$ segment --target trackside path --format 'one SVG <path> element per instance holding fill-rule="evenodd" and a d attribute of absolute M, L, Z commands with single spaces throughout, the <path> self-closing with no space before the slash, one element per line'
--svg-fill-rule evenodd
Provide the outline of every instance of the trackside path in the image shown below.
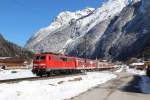
<path fill-rule="evenodd" d="M 78 96 L 71 99 L 69 100 L 149 100 L 150 98 L 150 94 L 147 94 L 141 93 L 139 86 L 139 85 L 141 78 L 140 76 L 129 75 L 128 73 L 118 73 L 118 75 L 119 77 L 108 82 L 104 84 L 98 86 L 93 89 L 90 90 Z"/>

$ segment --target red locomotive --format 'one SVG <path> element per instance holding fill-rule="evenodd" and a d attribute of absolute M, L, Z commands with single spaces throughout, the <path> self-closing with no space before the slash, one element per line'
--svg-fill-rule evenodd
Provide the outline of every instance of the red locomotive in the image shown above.
<path fill-rule="evenodd" d="M 59 73 L 74 72 L 85 70 L 102 69 L 107 69 L 114 68 L 114 65 L 109 63 L 103 62 L 99 62 L 95 60 L 92 60 L 79 58 L 66 56 L 58 54 L 48 53 L 43 53 L 41 54 L 35 54 L 34 56 L 33 63 L 33 67 L 32 72 L 38 75 L 38 76 L 47 75 L 49 76 L 50 75 L 54 73 L 55 74 Z"/>

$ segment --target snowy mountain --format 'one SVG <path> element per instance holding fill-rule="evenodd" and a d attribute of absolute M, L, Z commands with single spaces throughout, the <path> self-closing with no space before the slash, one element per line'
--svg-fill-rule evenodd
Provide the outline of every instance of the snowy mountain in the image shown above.
<path fill-rule="evenodd" d="M 146 0 L 109 0 L 104 3 L 101 7 L 96 9 L 92 8 L 87 8 L 83 10 L 75 12 L 76 13 L 70 12 L 63 12 L 58 15 L 49 27 L 44 28 L 39 31 L 27 42 L 26 47 L 31 50 L 35 50 L 37 52 L 64 52 L 65 54 L 83 57 L 87 56 L 89 58 L 97 58 L 116 59 L 123 60 L 138 53 L 142 51 L 148 43 L 147 42 L 149 38 L 149 25 L 148 21 L 149 15 L 149 6 L 150 1 Z M 144 38 L 144 41 L 140 40 Z M 141 43 L 141 45 L 138 44 Z"/>
<path fill-rule="evenodd" d="M 123 2 L 120 2 L 120 0 L 110 0 L 101 7 L 95 10 L 94 8 L 87 8 L 83 10 L 75 12 L 75 13 L 67 11 L 65 12 L 60 13 L 54 20 L 51 24 L 51 25 L 45 28 L 40 29 L 28 42 L 26 46 L 28 48 L 33 49 L 31 48 L 35 49 L 36 44 L 40 45 L 39 42 L 40 42 L 46 38 L 48 36 L 54 34 L 58 31 L 65 28 L 66 27 L 70 26 L 76 22 L 79 25 L 76 25 L 76 28 L 80 28 L 80 31 L 85 30 L 87 29 L 86 25 L 90 24 L 93 20 L 93 24 L 99 23 L 98 22 L 98 20 L 103 20 L 109 16 L 110 16 L 114 13 L 115 14 L 121 11 L 123 7 L 127 4 L 126 0 L 123 0 Z M 69 35 L 73 35 L 72 36 L 77 32 L 73 32 Z M 71 29 L 73 30 L 71 31 L 77 31 L 75 30 Z M 44 51 L 46 51 L 48 50 L 45 50 L 43 47 Z M 42 49 L 41 47 L 38 49 Z M 42 42 L 41 46 L 43 44 Z M 99 16 L 100 15 L 102 16 Z M 83 28 L 85 29 L 82 29 Z"/>
<path fill-rule="evenodd" d="M 27 46 L 28 48 L 32 48 L 33 46 L 37 44 L 49 35 L 54 33 L 60 30 L 61 29 L 62 29 L 66 26 L 73 21 L 78 19 L 84 16 L 86 16 L 91 13 L 96 9 L 93 8 L 87 8 L 81 11 L 78 11 L 74 13 L 75 12 L 70 12 L 68 11 L 60 13 L 54 20 L 51 24 L 51 25 L 45 28 L 40 29 L 36 34 L 35 32 L 35 34 L 28 42 Z"/>

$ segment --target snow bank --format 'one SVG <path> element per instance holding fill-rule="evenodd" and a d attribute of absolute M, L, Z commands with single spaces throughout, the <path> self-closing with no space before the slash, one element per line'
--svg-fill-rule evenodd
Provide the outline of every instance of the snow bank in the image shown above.
<path fill-rule="evenodd" d="M 19 78 L 30 77 L 35 77 L 34 73 L 33 75 L 31 71 L 32 70 L 24 69 L 16 69 L 14 70 L 1 70 L 0 73 L 0 80 L 11 79 Z"/>
<path fill-rule="evenodd" d="M 120 73 L 118 72 L 123 72 L 123 71 L 131 74 L 144 75 L 145 75 L 145 71 L 143 70 L 139 70 L 131 68 L 128 67 L 130 66 L 124 65 L 120 65 L 119 69 L 114 72 Z"/>
<path fill-rule="evenodd" d="M 118 67 L 119 69 L 114 72 L 120 73 L 119 72 L 127 71 L 129 68 L 127 65 L 118 65 Z"/>
<path fill-rule="evenodd" d="M 24 81 L 19 83 L 9 84 L 0 84 L 0 96 L 1 100 L 60 100 L 69 99 L 72 97 L 79 95 L 79 94 L 84 92 L 91 88 L 103 83 L 104 83 L 111 79 L 116 77 L 116 75 L 104 72 L 90 72 L 86 74 L 88 75 L 83 75 L 71 77 L 61 78 L 45 80 L 35 81 Z"/>
<path fill-rule="evenodd" d="M 115 72 L 119 73 L 123 71 L 123 67 L 120 65 L 119 65 L 117 70 Z"/>
<path fill-rule="evenodd" d="M 145 75 L 145 71 L 133 69 L 127 69 L 127 72 L 133 74 L 141 75 Z"/>

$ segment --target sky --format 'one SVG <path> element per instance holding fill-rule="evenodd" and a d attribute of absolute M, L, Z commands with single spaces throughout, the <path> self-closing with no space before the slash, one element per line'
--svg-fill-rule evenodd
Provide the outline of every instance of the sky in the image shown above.
<path fill-rule="evenodd" d="M 74 11 L 81 10 L 87 7 L 92 7 L 97 8 L 106 0 L 0 0 L 0 35 L 1 33 L 4 37 L 6 39 L 11 42 L 15 43 L 23 47 L 26 43 L 29 38 L 36 32 L 41 28 L 49 26 L 50 24 L 53 20 L 60 12 L 67 11 Z"/>

